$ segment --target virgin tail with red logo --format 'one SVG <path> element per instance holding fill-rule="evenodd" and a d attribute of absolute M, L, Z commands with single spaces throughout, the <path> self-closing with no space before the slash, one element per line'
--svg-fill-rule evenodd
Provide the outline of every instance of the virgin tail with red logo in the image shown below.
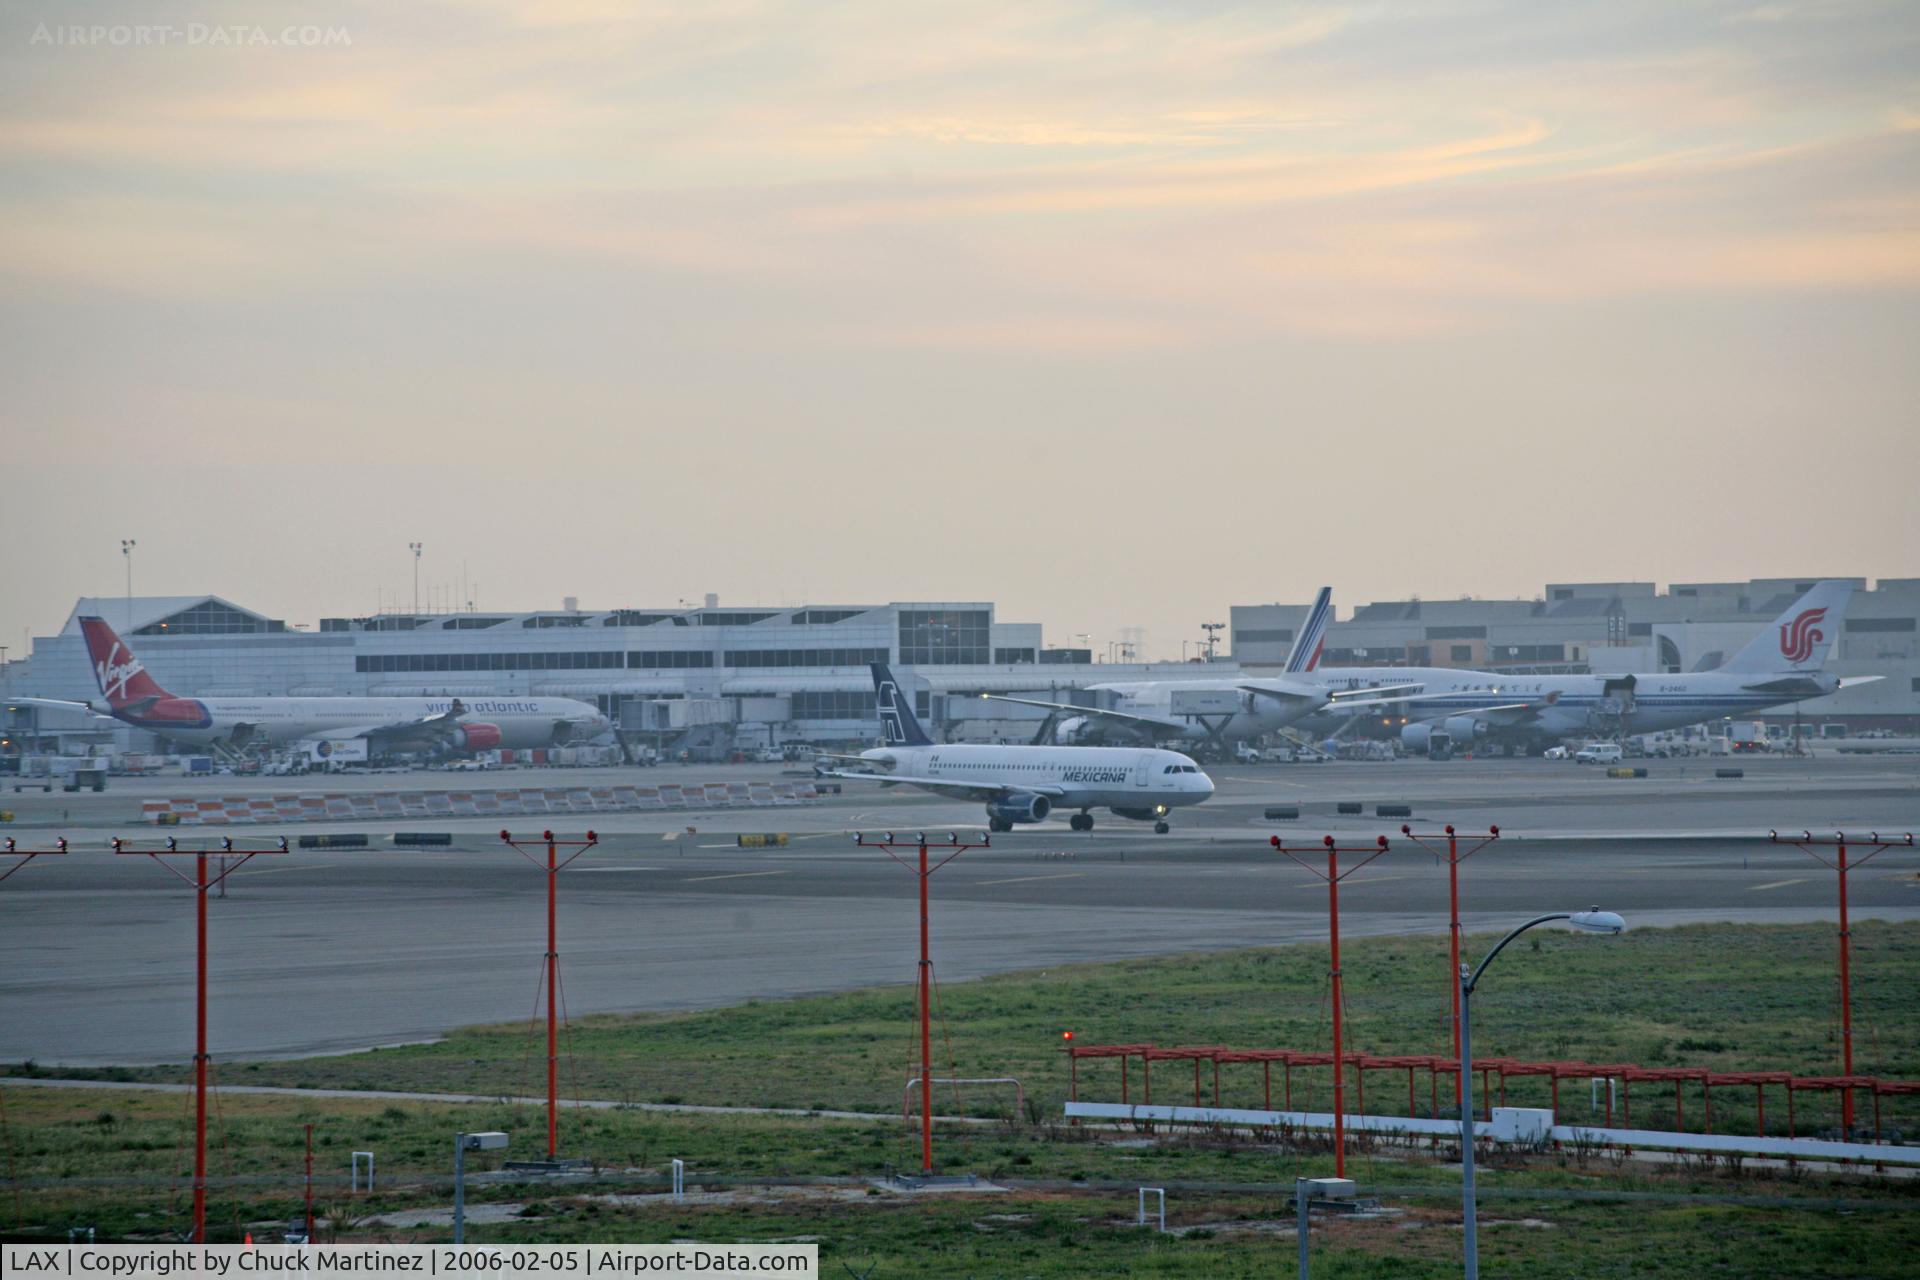
<path fill-rule="evenodd" d="M 1848 581 L 1828 580 L 1816 583 L 1748 644 L 1725 663 L 1721 670 L 1739 672 L 1806 672 L 1822 670 L 1833 641 L 1838 637 L 1853 587 Z"/>
<path fill-rule="evenodd" d="M 130 706 L 172 696 L 147 674 L 143 665 L 103 618 L 87 616 L 79 619 L 96 682 L 111 709 L 117 711 Z"/>

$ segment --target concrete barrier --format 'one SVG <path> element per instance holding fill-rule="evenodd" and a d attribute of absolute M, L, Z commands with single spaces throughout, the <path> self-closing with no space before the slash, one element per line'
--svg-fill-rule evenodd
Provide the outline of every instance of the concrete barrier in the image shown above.
<path fill-rule="evenodd" d="M 1268 820 L 1293 820 L 1299 817 L 1299 806 L 1277 806 L 1265 808 L 1264 817 Z"/>
<path fill-rule="evenodd" d="M 1404 804 L 1377 804 L 1375 811 L 1377 817 L 1411 817 L 1413 813 L 1412 805 Z"/>
<path fill-rule="evenodd" d="M 1360 802 L 1336 802 L 1336 813 L 1357 815 L 1363 813 L 1364 805 Z"/>
<path fill-rule="evenodd" d="M 1715 773 L 1716 778 L 1727 779 L 1736 779 L 1744 777 L 1744 770 L 1740 768 L 1716 768 Z"/>

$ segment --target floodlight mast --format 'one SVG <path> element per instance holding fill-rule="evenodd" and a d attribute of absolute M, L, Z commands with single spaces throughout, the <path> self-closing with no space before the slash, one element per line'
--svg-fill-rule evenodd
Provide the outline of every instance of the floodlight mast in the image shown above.
<path fill-rule="evenodd" d="M 922 1112 L 921 1137 L 923 1177 L 932 1177 L 932 1090 L 933 1076 L 931 1056 L 930 1003 L 931 972 L 929 882 L 932 874 L 969 849 L 990 847 L 990 836 L 980 835 L 977 843 L 963 842 L 956 832 L 948 832 L 946 847 L 952 851 L 930 867 L 926 832 L 918 832 L 913 840 L 895 840 L 895 833 L 888 831 L 883 840 L 868 841 L 862 833 L 854 833 L 856 847 L 879 848 L 897 863 L 916 874 L 918 882 L 920 955 L 918 977 L 921 1064 L 920 1085 Z M 915 847 L 918 853 L 918 869 L 892 852 L 895 847 Z"/>

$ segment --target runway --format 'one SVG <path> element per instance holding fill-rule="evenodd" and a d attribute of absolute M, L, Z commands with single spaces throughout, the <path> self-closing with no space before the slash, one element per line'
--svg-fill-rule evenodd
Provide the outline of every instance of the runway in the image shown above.
<path fill-rule="evenodd" d="M 1714 779 L 1715 761 L 1650 762 L 1651 779 L 1615 780 L 1574 766 L 1522 760 L 1220 769 L 1215 800 L 1177 815 L 1169 837 L 1102 815 L 1094 833 L 1072 833 L 1059 821 L 997 837 L 938 872 L 933 881 L 933 951 L 942 980 L 1083 961 L 1324 939 L 1326 893 L 1315 878 L 1266 844 L 1272 832 L 1305 850 L 1329 830 L 1358 841 L 1387 833 L 1394 848 L 1342 885 L 1342 930 L 1350 935 L 1444 931 L 1445 867 L 1398 835 L 1402 820 L 1372 817 L 1376 802 L 1411 802 L 1416 831 L 1501 825 L 1503 836 L 1462 868 L 1467 927 L 1486 930 L 1536 911 L 1604 905 L 1641 927 L 1704 920 L 1790 921 L 1834 918 L 1834 875 L 1798 850 L 1766 842 L 1768 827 L 1905 831 L 1920 817 L 1920 763 L 1815 759 L 1747 762 L 1744 780 Z M 854 848 L 848 831 L 978 831 L 979 809 L 897 789 L 873 794 L 854 785 L 815 808 L 596 817 L 604 842 L 563 873 L 560 895 L 562 971 L 570 1013 L 707 1007 L 912 979 L 917 931 L 914 877 L 877 850 Z M 451 850 L 375 848 L 262 857 L 234 873 L 227 897 L 211 901 L 212 1039 L 221 1060 L 345 1050 L 429 1038 L 455 1026 L 528 1016 L 544 950 L 544 876 L 499 842 L 489 822 L 398 824 L 459 832 Z M 160 867 L 104 849 L 108 833 L 153 835 L 114 820 L 139 798 L 129 791 L 20 803 L 23 839 L 51 837 L 64 800 L 74 852 L 26 867 L 0 887 L 0 1060 L 87 1065 L 183 1060 L 191 1051 L 192 894 Z M 1851 879 L 1856 918 L 1920 919 L 1920 850 L 1891 849 Z M 729 831 L 790 831 L 786 848 L 737 849 Z M 426 786 L 418 774 L 367 777 L 362 785 Z M 770 767 L 701 771 L 701 777 L 778 776 Z M 1298 803 L 1300 820 L 1268 822 L 1263 807 Z M 1335 816 L 1338 800 L 1367 801 L 1364 817 Z M 179 830 L 183 845 L 212 841 L 222 833 Z M 273 832 L 237 827 L 227 834 L 255 842 Z M 287 779 L 240 785 L 288 790 Z"/>

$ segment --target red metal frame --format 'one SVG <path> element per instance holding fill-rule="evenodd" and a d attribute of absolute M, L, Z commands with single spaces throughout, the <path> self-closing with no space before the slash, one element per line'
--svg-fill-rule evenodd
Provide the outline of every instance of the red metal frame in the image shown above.
<path fill-rule="evenodd" d="M 1327 859 L 1327 870 L 1323 873 L 1288 850 L 1279 836 L 1270 837 L 1270 846 L 1326 882 L 1328 888 L 1331 956 L 1334 1119 L 1336 1155 L 1336 1176 L 1345 1178 L 1343 1003 L 1342 977 L 1339 950 L 1338 883 L 1389 851 L 1387 836 L 1379 836 L 1374 846 L 1341 847 L 1332 835 L 1326 835 L 1322 843 Z M 1369 854 L 1343 873 L 1339 870 L 1338 855 L 1343 852 Z"/>
<path fill-rule="evenodd" d="M 1833 838 L 1815 837 L 1805 830 L 1798 840 L 1790 836 L 1783 841 L 1777 831 L 1769 831 L 1770 842 L 1791 844 L 1837 872 L 1838 886 L 1838 956 L 1842 1037 L 1842 1077 L 1854 1076 L 1851 1024 L 1850 967 L 1850 928 L 1848 906 L 1848 873 L 1891 847 L 1913 847 L 1913 835 L 1909 833 L 1884 839 L 1873 831 L 1865 841 L 1855 840 L 1854 845 L 1871 845 L 1873 850 L 1849 865 L 1848 858 L 1849 839 L 1844 832 L 1836 832 Z M 1852 1088 L 1842 1088 L 1843 1129 L 1850 1135 L 1854 1128 L 1854 1104 Z M 1835 858 L 1831 861 L 1815 850 L 1824 847 L 1835 848 Z"/>
<path fill-rule="evenodd" d="M 1449 878 L 1450 921 L 1449 925 L 1450 963 L 1448 983 L 1451 1001 L 1451 1047 L 1456 1060 L 1460 1051 L 1460 945 L 1462 929 L 1459 910 L 1459 864 L 1499 838 L 1499 828 L 1491 824 L 1485 838 L 1469 837 L 1480 841 L 1463 854 L 1459 850 L 1459 837 L 1453 824 L 1446 824 L 1444 830 L 1447 846 L 1445 857 Z M 1439 850 L 1426 842 L 1440 838 L 1435 834 L 1416 834 L 1404 823 L 1400 830 L 1406 838 L 1440 857 Z M 1456 1110 L 1461 1106 L 1463 1082 L 1455 1072 Z"/>
<path fill-rule="evenodd" d="M 4 840 L 4 845 L 0 847 L 0 856 L 19 859 L 0 874 L 0 881 L 3 881 L 33 861 L 36 857 L 53 856 L 65 856 L 68 852 L 68 841 L 63 837 L 56 838 L 55 847 L 46 849 L 21 849 L 14 838 L 9 837 Z"/>
<path fill-rule="evenodd" d="M 559 960 L 557 948 L 557 876 L 559 871 L 597 844 L 597 833 L 589 829 L 582 840 L 558 840 L 551 829 L 541 832 L 546 854 L 544 865 L 517 843 L 507 829 L 500 832 L 502 841 L 537 867 L 543 867 L 547 878 L 547 948 L 543 964 L 546 980 L 547 1030 L 547 1080 L 548 1114 L 547 1156 L 550 1161 L 558 1158 L 558 1117 L 557 1094 L 558 1060 L 557 1029 L 557 976 Z M 557 849 L 563 846 L 576 850 L 563 861 L 557 859 Z"/>
<path fill-rule="evenodd" d="M 167 837 L 163 849 L 135 849 L 132 841 L 114 837 L 109 841 L 116 856 L 146 856 L 196 890 L 196 953 L 195 1149 L 193 1183 L 193 1243 L 206 1244 L 207 1155 L 206 1150 L 207 1076 L 210 1059 L 207 1044 L 208 947 L 207 908 L 208 893 L 255 856 L 289 853 L 287 838 L 278 836 L 276 846 L 257 849 L 237 849 L 231 838 L 222 838 L 218 850 L 181 850 L 175 837 Z M 196 860 L 196 874 L 190 878 L 162 860 L 168 856 L 193 856 Z M 221 857 L 223 865 L 218 875 L 209 879 L 207 860 L 211 852 Z M 238 857 L 238 861 L 228 866 L 225 859 Z"/>
<path fill-rule="evenodd" d="M 1482 1075 L 1488 1119 L 1496 1097 L 1504 1105 L 1506 1080 L 1537 1077 L 1548 1079 L 1558 1122 L 1558 1082 L 1570 1079 L 1611 1078 L 1622 1082 L 1621 1126 L 1631 1128 L 1631 1084 L 1671 1084 L 1674 1088 L 1674 1128 L 1685 1129 L 1685 1087 L 1692 1082 L 1701 1085 L 1704 1131 L 1712 1133 L 1711 1088 L 1753 1087 L 1756 1097 L 1756 1132 L 1765 1134 L 1764 1089 L 1771 1085 L 1782 1086 L 1788 1106 L 1788 1137 L 1796 1134 L 1795 1092 L 1868 1090 L 1876 1103 L 1875 1140 L 1883 1127 L 1878 1108 L 1881 1097 L 1920 1097 L 1920 1082 L 1861 1077 L 1800 1077 L 1781 1071 L 1719 1073 L 1702 1068 L 1648 1068 L 1623 1063 L 1592 1063 L 1579 1060 L 1534 1061 L 1505 1058 L 1476 1058 L 1472 1067 Z M 1258 1063 L 1262 1068 L 1264 1109 L 1273 1110 L 1271 1066 L 1279 1062 L 1286 1070 L 1282 1110 L 1294 1110 L 1291 1092 L 1293 1067 L 1331 1067 L 1334 1054 L 1283 1049 L 1237 1049 L 1219 1046 L 1161 1046 L 1135 1043 L 1114 1045 L 1069 1045 L 1067 1051 L 1074 1068 L 1072 1096 L 1077 1100 L 1077 1060 L 1116 1058 L 1122 1063 L 1122 1101 L 1127 1103 L 1125 1063 L 1136 1056 L 1145 1064 L 1155 1061 L 1193 1062 L 1198 1081 L 1201 1062 L 1214 1065 L 1213 1105 L 1222 1105 L 1221 1064 Z M 1440 1075 L 1458 1075 L 1459 1063 L 1446 1056 L 1345 1054 L 1341 1058 L 1361 1082 L 1369 1070 L 1407 1071 L 1409 1078 L 1409 1115 L 1417 1115 L 1417 1073 L 1427 1071 L 1433 1093 Z M 1605 1124 L 1611 1128 L 1616 1116 L 1609 1096 Z M 1201 1105 L 1201 1092 L 1195 1091 L 1194 1104 Z M 1151 1103 L 1150 1089 L 1143 1102 Z"/>
<path fill-rule="evenodd" d="M 990 837 L 981 835 L 978 843 L 960 843 L 957 835 L 950 834 L 947 843 L 938 847 L 953 850 L 944 858 L 929 867 L 929 843 L 924 832 L 917 833 L 913 840 L 896 841 L 892 832 L 886 832 L 884 840 L 870 841 L 862 834 L 855 834 L 856 847 L 880 849 L 901 866 L 917 874 L 919 896 L 919 935 L 920 951 L 918 991 L 921 1060 L 922 1174 L 929 1177 L 933 1174 L 932 1146 L 933 1080 L 931 1050 L 930 999 L 931 980 L 929 883 L 931 875 L 964 852 L 974 848 L 990 847 Z M 893 853 L 894 848 L 918 848 L 918 868 Z"/>

